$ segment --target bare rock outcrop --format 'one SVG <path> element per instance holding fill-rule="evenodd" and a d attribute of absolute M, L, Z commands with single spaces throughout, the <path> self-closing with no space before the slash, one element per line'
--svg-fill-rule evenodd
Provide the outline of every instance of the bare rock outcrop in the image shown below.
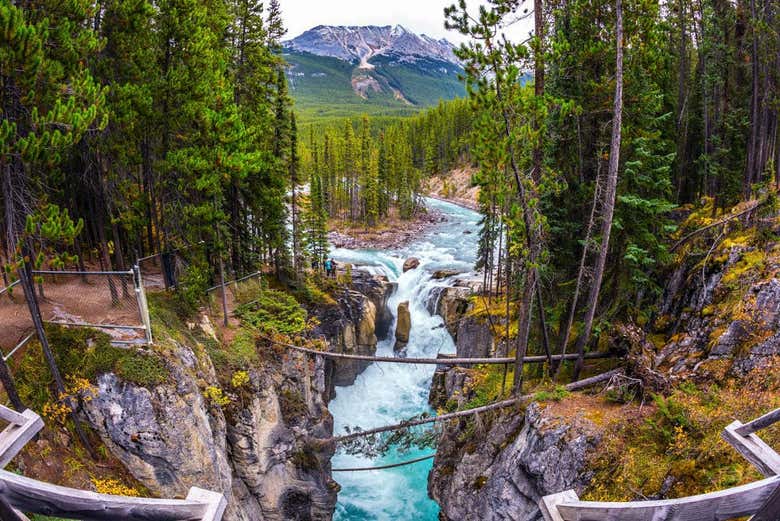
<path fill-rule="evenodd" d="M 378 339 L 382 340 L 388 337 L 393 321 L 393 315 L 388 305 L 388 301 L 397 288 L 397 283 L 390 282 L 386 276 L 373 274 L 361 269 L 357 268 L 352 270 L 352 282 L 351 287 L 364 295 L 373 303 L 376 309 L 375 333 Z"/>
<path fill-rule="evenodd" d="M 411 329 L 411 322 L 410 303 L 407 301 L 399 304 L 397 308 L 397 319 L 395 333 L 395 337 L 394 352 L 403 352 L 409 342 L 409 337 Z"/>
<path fill-rule="evenodd" d="M 524 411 L 507 411 L 492 420 L 484 419 L 487 424 L 475 424 L 475 420 L 469 419 L 454 429 L 446 428 L 440 441 L 434 465 L 429 478 L 429 493 L 441 506 L 440 519 L 447 521 L 531 521 L 541 519 L 536 502 L 544 495 L 568 489 L 582 490 L 589 481 L 589 475 L 586 468 L 587 456 L 599 442 L 597 431 L 588 420 L 562 421 L 537 404 L 532 404 Z M 461 434 L 467 429 L 475 431 L 476 435 L 468 437 Z"/>
<path fill-rule="evenodd" d="M 320 324 L 314 331 L 314 335 L 322 335 L 327 341 L 329 351 L 337 353 L 370 356 L 376 354 L 377 337 L 375 333 L 376 328 L 377 312 L 376 306 L 365 294 L 352 290 L 347 290 L 337 298 L 338 304 L 319 310 L 318 317 Z M 358 360 L 339 360 L 337 364 L 330 361 L 326 363 L 326 371 L 328 384 L 332 397 L 333 387 L 351 385 L 370 363 Z"/>
<path fill-rule="evenodd" d="M 328 441 L 332 435 L 332 418 L 327 410 L 324 363 L 319 361 L 307 370 L 292 359 L 271 359 L 248 371 L 249 380 L 240 389 L 224 390 L 225 401 L 219 404 L 206 397 L 206 389 L 220 386 L 209 357 L 196 340 L 183 332 L 188 344 L 168 339 L 164 341 L 164 361 L 170 376 L 165 383 L 145 387 L 124 381 L 112 372 L 98 376 L 96 395 L 84 404 L 85 413 L 92 427 L 112 453 L 122 462 L 133 476 L 154 494 L 163 497 L 184 497 L 193 485 L 225 493 L 228 503 L 224 519 L 228 521 L 279 521 L 291 519 L 329 521 L 335 506 L 338 486 L 330 477 L 330 459 L 335 447 Z"/>

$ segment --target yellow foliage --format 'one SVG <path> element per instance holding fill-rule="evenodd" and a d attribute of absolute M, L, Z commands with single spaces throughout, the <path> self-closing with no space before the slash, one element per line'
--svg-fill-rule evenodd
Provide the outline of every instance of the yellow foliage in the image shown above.
<path fill-rule="evenodd" d="M 140 493 L 137 489 L 125 485 L 119 481 L 111 478 L 101 479 L 92 477 L 91 481 L 97 492 L 103 494 L 134 497 L 139 497 Z"/>
<path fill-rule="evenodd" d="M 221 388 L 214 386 L 207 386 L 203 394 L 205 398 L 213 404 L 217 406 L 222 407 L 229 405 L 231 403 L 231 399 L 227 396 L 225 394 Z"/>
<path fill-rule="evenodd" d="M 51 401 L 44 404 L 42 414 L 49 422 L 64 426 L 65 420 L 70 412 L 70 408 L 60 401 L 54 402 Z"/>
<path fill-rule="evenodd" d="M 745 275 L 759 273 L 764 269 L 765 265 L 766 255 L 764 251 L 756 249 L 744 253 L 739 261 L 735 265 L 730 268 L 722 280 L 722 284 L 730 285 L 740 281 Z"/>
<path fill-rule="evenodd" d="M 237 389 L 242 388 L 248 385 L 250 381 L 249 373 L 245 371 L 236 371 L 233 375 L 231 379 L 231 386 Z"/>

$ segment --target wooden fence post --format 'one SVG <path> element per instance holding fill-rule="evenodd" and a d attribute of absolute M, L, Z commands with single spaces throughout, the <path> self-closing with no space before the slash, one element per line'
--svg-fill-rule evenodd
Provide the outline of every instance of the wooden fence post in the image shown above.
<path fill-rule="evenodd" d="M 544 517 L 545 521 L 565 521 L 558 510 L 557 506 L 561 504 L 579 501 L 579 498 L 575 491 L 569 490 L 560 493 L 546 496 L 540 499 L 538 505 Z"/>

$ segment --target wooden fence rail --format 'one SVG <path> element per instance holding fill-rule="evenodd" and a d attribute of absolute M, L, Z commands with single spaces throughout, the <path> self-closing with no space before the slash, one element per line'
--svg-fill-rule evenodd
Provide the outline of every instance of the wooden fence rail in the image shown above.
<path fill-rule="evenodd" d="M 264 335 L 259 336 L 264 340 L 275 345 L 310 355 L 323 357 L 327 359 L 338 360 L 352 360 L 370 362 L 423 365 L 457 366 L 462 365 L 508 365 L 515 364 L 516 360 L 514 357 L 488 358 L 461 358 L 453 357 L 431 358 L 413 358 L 355 355 L 322 351 L 286 343 L 276 341 Z M 576 354 L 568 354 L 566 355 L 551 355 L 548 359 L 546 355 L 532 356 L 525 356 L 523 363 L 545 363 L 549 359 L 554 361 L 567 360 L 575 360 L 580 356 Z M 609 352 L 604 353 L 596 352 L 584 354 L 586 359 L 608 359 L 617 357 L 619 353 Z"/>
<path fill-rule="evenodd" d="M 193 487 L 185 500 L 135 498 L 109 495 L 58 486 L 25 477 L 0 469 L 0 518 L 4 521 L 23 521 L 27 519 L 20 511 L 63 518 L 93 521 L 220 521 L 226 507 L 226 500 L 222 494 Z M 37 414 L 29 410 L 19 413 L 0 404 L 0 418 L 9 424 L 0 434 L 0 468 L 5 467 L 43 427 L 43 421 Z"/>
<path fill-rule="evenodd" d="M 90 521 L 219 521 L 226 506 L 224 497 L 220 494 L 195 488 L 191 489 L 187 499 L 183 500 L 151 499 L 115 496 L 57 486 L 17 475 L 0 469 L 0 496 L 15 509 L 38 514 Z"/>
<path fill-rule="evenodd" d="M 752 515 L 751 521 L 780 521 L 780 456 L 754 433 L 780 421 L 780 408 L 746 424 L 736 421 L 725 428 L 722 434 L 725 439 L 752 464 L 767 477 L 763 480 L 745 485 L 711 493 L 675 499 L 652 501 L 626 502 L 625 503 L 580 501 L 575 491 L 571 490 L 542 497 L 539 506 L 546 521 L 613 521 L 722 521 Z"/>

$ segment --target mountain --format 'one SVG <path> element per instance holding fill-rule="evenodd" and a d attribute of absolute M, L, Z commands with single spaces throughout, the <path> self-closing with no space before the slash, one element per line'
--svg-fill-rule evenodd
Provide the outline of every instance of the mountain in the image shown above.
<path fill-rule="evenodd" d="M 407 114 L 435 104 L 441 99 L 449 99 L 464 95 L 465 91 L 458 75 L 464 71 L 454 53 L 454 45 L 444 39 L 439 40 L 416 34 L 400 26 L 323 26 L 315 27 L 284 43 L 284 56 L 289 64 L 288 73 L 290 88 L 298 110 L 308 117 L 346 116 L 364 112 L 375 114 Z"/>

